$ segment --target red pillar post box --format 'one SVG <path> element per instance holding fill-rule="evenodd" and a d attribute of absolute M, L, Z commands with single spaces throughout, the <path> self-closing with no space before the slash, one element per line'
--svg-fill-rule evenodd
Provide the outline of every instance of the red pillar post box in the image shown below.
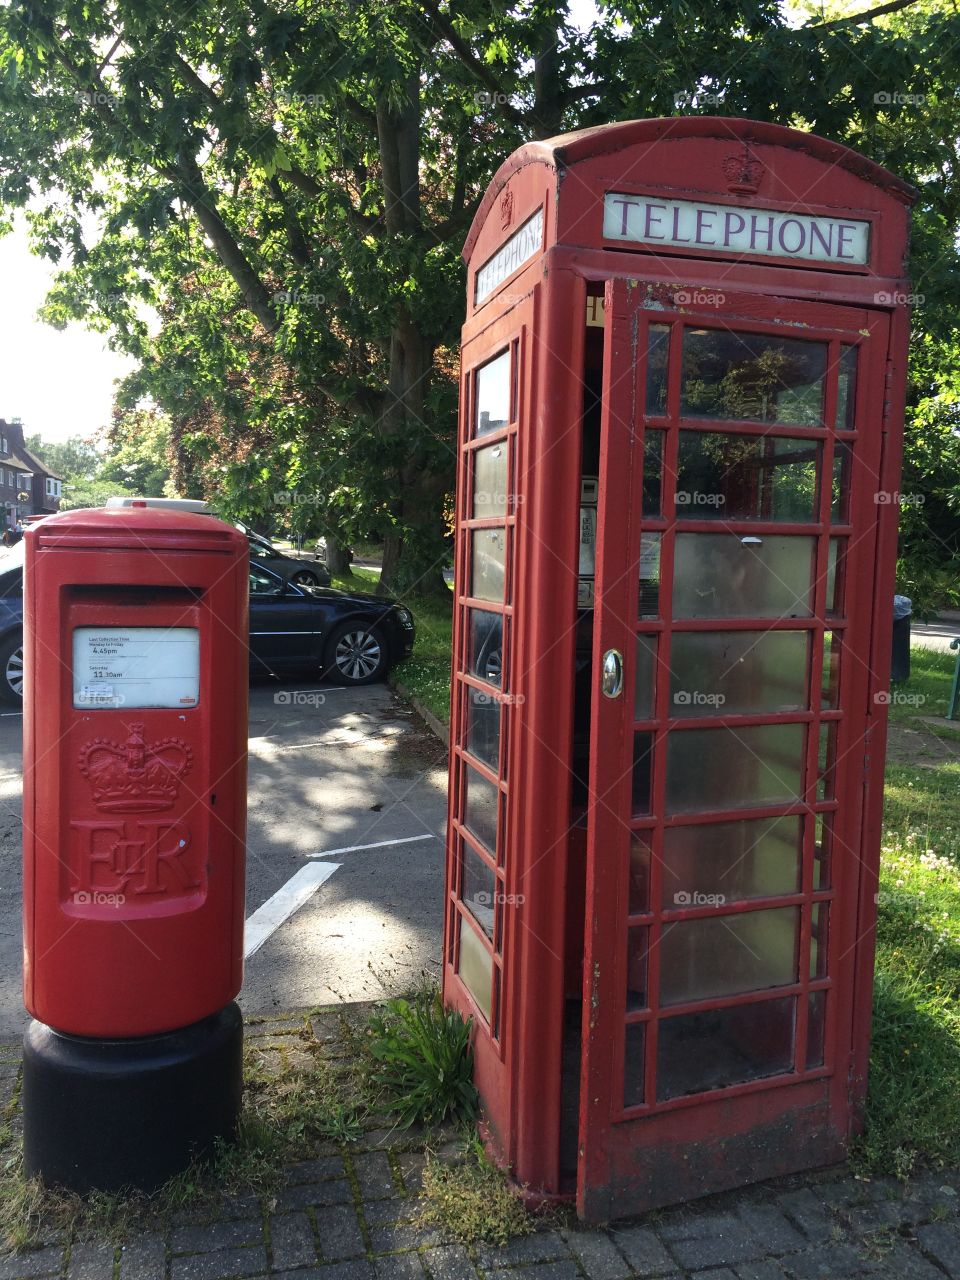
<path fill-rule="evenodd" d="M 753 120 L 695 117 L 620 123 L 525 145 L 498 169 L 467 238 L 467 316 L 463 331 L 444 991 L 447 1002 L 474 1018 L 476 1074 L 490 1146 L 534 1197 L 575 1197 L 584 1218 L 615 1217 L 840 1158 L 861 1121 L 867 1061 L 909 296 L 905 267 L 911 188 L 863 157 L 818 137 Z"/>
<path fill-rule="evenodd" d="M 25 534 L 24 863 L 24 993 L 33 1021 L 25 1034 L 23 1103 L 27 1171 L 80 1191 L 155 1186 L 234 1132 L 240 1105 L 242 1025 L 235 999 L 242 981 L 247 723 L 247 546 L 243 534 L 208 516 L 133 507 L 66 512 L 41 522 Z"/>

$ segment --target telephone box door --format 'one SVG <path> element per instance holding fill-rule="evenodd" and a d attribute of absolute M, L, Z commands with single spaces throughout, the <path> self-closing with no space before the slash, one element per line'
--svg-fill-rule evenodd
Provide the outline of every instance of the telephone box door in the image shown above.
<path fill-rule="evenodd" d="M 663 1204 L 798 1166 L 798 1148 L 822 1164 L 842 1156 L 851 1124 L 848 1094 L 861 871 L 861 819 L 871 707 L 869 674 L 888 318 L 863 309 L 743 294 L 685 294 L 617 279 L 606 284 L 604 380 L 594 632 L 583 1033 L 578 1198 L 582 1216 L 596 1219 Z"/>

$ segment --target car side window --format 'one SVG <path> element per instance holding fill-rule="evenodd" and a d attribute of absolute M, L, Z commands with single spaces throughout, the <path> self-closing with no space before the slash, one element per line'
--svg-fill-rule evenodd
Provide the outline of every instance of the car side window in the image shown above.
<path fill-rule="evenodd" d="M 251 566 L 249 573 L 249 587 L 251 597 L 277 597 L 281 595 L 283 590 L 283 583 L 273 575 L 264 572 L 255 567 Z"/>

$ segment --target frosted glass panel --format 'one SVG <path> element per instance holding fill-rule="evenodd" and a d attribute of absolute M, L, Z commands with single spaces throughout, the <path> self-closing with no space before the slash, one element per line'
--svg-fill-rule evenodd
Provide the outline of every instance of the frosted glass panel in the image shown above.
<path fill-rule="evenodd" d="M 660 969 L 661 1003 L 667 1005 L 717 997 L 789 984 L 797 981 L 797 946 L 799 922 L 799 908 L 786 907 L 663 924 L 660 945 Z"/>
<path fill-rule="evenodd" d="M 810 522 L 818 517 L 815 509 L 821 449 L 819 442 L 793 438 L 680 431 L 675 512 L 678 518 L 735 520 L 758 519 L 773 521 Z"/>
<path fill-rule="evenodd" d="M 505 515 L 508 507 L 507 480 L 507 458 L 508 452 L 506 443 L 500 443 L 476 450 L 474 454 L 474 478 L 473 517 L 478 519 Z"/>
<path fill-rule="evenodd" d="M 793 802 L 800 798 L 803 772 L 804 725 L 782 724 L 731 728 L 676 730 L 669 733 L 666 788 L 666 807 L 668 814 Z"/>
<path fill-rule="evenodd" d="M 475 434 L 481 436 L 500 429 L 508 424 L 510 415 L 511 366 L 509 350 L 477 370 L 476 378 L 476 403 Z"/>
<path fill-rule="evenodd" d="M 657 533 L 643 533 L 641 537 L 640 562 L 639 617 L 655 617 L 659 615 L 660 562 L 661 544 L 661 535 Z"/>
<path fill-rule="evenodd" d="M 493 961 L 477 935 L 461 916 L 460 931 L 461 936 L 458 973 L 464 984 L 470 992 L 488 1023 L 490 1019 L 491 1005 Z"/>
<path fill-rule="evenodd" d="M 795 997 L 787 997 L 728 1008 L 668 1018 L 660 1022 L 657 1061 L 657 1098 L 662 1100 L 724 1087 L 792 1070 L 794 1059 Z"/>
<path fill-rule="evenodd" d="M 676 717 L 784 712 L 805 709 L 808 704 L 808 633 L 796 631 L 697 632 L 675 633 L 672 643 L 670 715 Z"/>
<path fill-rule="evenodd" d="M 500 602 L 505 598 L 506 529 L 499 528 L 489 529 L 475 529 L 472 533 L 472 579 L 471 594 L 476 598 Z"/>
<path fill-rule="evenodd" d="M 802 824 L 799 815 L 665 828 L 664 833 L 662 883 L 662 908 L 666 910 L 707 904 L 712 901 L 723 904 L 752 898 L 791 894 L 798 891 L 800 885 Z"/>
<path fill-rule="evenodd" d="M 736 534 L 682 533 L 677 535 L 675 549 L 673 612 L 676 618 L 753 617 L 771 618 L 810 617 L 812 610 L 812 586 L 814 567 L 815 539 L 807 536 L 767 535 L 746 543 Z"/>
<path fill-rule="evenodd" d="M 463 777 L 464 793 L 464 826 L 492 853 L 496 852 L 497 821 L 499 798 L 499 789 L 474 770 L 465 767 Z"/>
<path fill-rule="evenodd" d="M 821 426 L 824 382 L 828 349 L 826 343 L 725 330 L 689 329 L 684 332 L 681 395 L 681 414 L 697 417 L 739 419 L 811 426 Z"/>
<path fill-rule="evenodd" d="M 843 346 L 841 350 L 838 378 L 838 390 L 835 420 L 835 429 L 839 431 L 855 429 L 855 419 L 856 380 L 858 349 L 853 346 Z"/>

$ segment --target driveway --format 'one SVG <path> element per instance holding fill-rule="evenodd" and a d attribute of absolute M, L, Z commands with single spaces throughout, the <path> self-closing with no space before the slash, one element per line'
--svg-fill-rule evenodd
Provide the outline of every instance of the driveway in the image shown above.
<path fill-rule="evenodd" d="M 251 687 L 247 869 L 248 948 L 260 943 L 247 962 L 241 1004 L 247 1014 L 332 1002 L 370 999 L 407 989 L 423 971 L 437 975 L 441 951 L 443 878 L 443 834 L 446 811 L 446 751 L 393 691 L 382 684 L 349 690 L 332 686 L 259 684 Z M 17 1034 L 27 1020 L 21 1004 L 21 715 L 4 713 L 0 717 L 0 1035 Z"/>

